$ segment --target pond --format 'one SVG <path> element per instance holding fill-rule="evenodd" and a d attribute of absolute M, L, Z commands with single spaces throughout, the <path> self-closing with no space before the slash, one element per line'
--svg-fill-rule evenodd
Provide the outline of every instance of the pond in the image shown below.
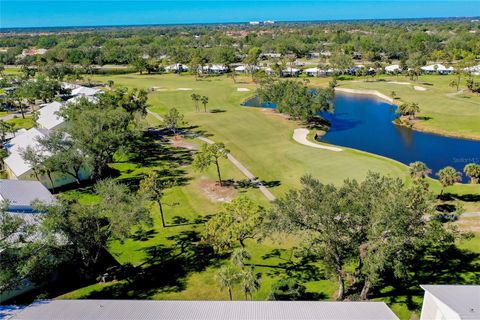
<path fill-rule="evenodd" d="M 442 168 L 446 166 L 452 166 L 458 171 L 463 173 L 463 169 L 466 164 L 473 162 L 480 163 L 480 141 L 476 141 L 442 136 L 413 130 L 405 127 L 396 126 L 392 122 L 396 116 L 394 106 L 367 96 L 340 94 L 336 93 L 334 114 L 322 115 L 331 122 L 331 129 L 322 137 L 322 141 L 335 145 L 348 147 L 384 156 L 401 162 L 407 165 L 415 161 L 423 161 L 432 171 L 432 177 Z M 258 101 L 254 98 L 246 101 L 243 105 L 252 106 L 259 105 Z M 274 108 L 275 104 L 260 104 L 260 106 Z M 467 183 L 468 179 L 464 176 L 463 181 Z"/>

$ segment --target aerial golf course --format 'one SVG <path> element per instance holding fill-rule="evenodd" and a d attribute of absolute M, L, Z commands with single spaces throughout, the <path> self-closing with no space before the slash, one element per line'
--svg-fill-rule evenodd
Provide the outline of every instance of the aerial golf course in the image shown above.
<path fill-rule="evenodd" d="M 112 167 L 120 172 L 117 179 L 127 181 L 138 180 L 152 169 L 167 175 L 174 175 L 180 183 L 166 191 L 164 208 L 167 227 L 163 228 L 155 204 L 151 209 L 155 225 L 149 230 L 134 230 L 131 238 L 123 243 L 112 242 L 109 253 L 121 264 L 142 265 L 151 278 L 149 283 L 134 284 L 115 280 L 93 284 L 61 296 L 67 298 L 215 299 L 228 299 L 226 291 L 219 290 L 214 278 L 215 272 L 225 261 L 214 257 L 201 246 L 203 222 L 221 209 L 222 203 L 240 195 L 245 195 L 268 208 L 269 202 L 229 160 L 221 160 L 222 175 L 229 183 L 228 187 L 220 189 L 214 187 L 216 173 L 213 167 L 205 173 L 195 172 L 191 166 L 191 150 L 201 147 L 202 141 L 191 138 L 145 138 L 145 143 L 126 155 L 118 156 Z M 149 110 L 161 117 L 174 107 L 185 115 L 185 128 L 217 142 L 223 142 L 233 155 L 277 197 L 281 197 L 289 189 L 298 187 L 301 175 L 310 174 L 324 183 L 340 184 L 347 178 L 361 180 L 371 171 L 399 178 L 410 184 L 408 166 L 394 160 L 357 150 L 344 148 L 339 152 L 302 145 L 293 139 L 293 131 L 306 125 L 289 119 L 269 109 L 240 106 L 242 102 L 255 95 L 256 85 L 249 76 L 239 76 L 234 80 L 225 76 L 209 77 L 197 80 L 192 75 L 153 75 L 125 74 L 121 75 L 94 75 L 92 80 L 104 83 L 113 79 L 115 87 L 133 87 L 147 89 L 149 93 Z M 415 82 L 406 77 L 382 76 L 387 81 L 339 81 L 340 87 L 362 90 L 376 90 L 388 96 L 394 90 L 399 100 L 419 102 L 422 112 L 418 115 L 427 119 L 416 124 L 417 128 L 427 131 L 480 139 L 480 96 L 463 93 L 449 86 L 450 76 L 423 76 Z M 288 237 L 247 243 L 251 258 L 248 262 L 256 266 L 255 270 L 262 273 L 260 291 L 253 293 L 253 299 L 266 299 L 274 282 L 280 278 L 294 277 L 304 284 L 315 299 L 332 299 L 336 289 L 335 282 L 329 279 L 318 264 L 300 265 L 293 252 L 299 239 Z M 480 233 L 458 244 L 459 251 L 442 268 L 442 280 L 447 281 L 450 274 L 468 281 L 475 277 L 475 269 L 480 263 Z M 382 292 L 382 297 L 402 319 L 407 319 L 421 307 L 421 292 L 413 283 L 410 289 L 400 293 L 388 285 Z M 480 211 L 480 201 L 474 195 L 480 195 L 480 185 L 454 184 L 443 191 L 453 195 L 449 202 L 463 207 L 465 211 Z M 94 201 L 89 188 L 65 192 L 65 196 L 77 197 L 85 201 Z M 205 113 L 202 103 L 197 113 L 191 97 L 192 92 L 209 98 Z M 149 113 L 145 121 L 145 127 L 156 128 L 163 124 L 158 118 Z M 329 78 L 310 79 L 311 86 L 326 86 Z M 429 179 L 432 192 L 439 193 L 442 187 L 437 180 Z M 419 271 L 418 281 L 427 281 L 430 273 Z M 477 253 L 472 260 L 462 262 L 462 254 Z M 240 290 L 234 289 L 234 297 L 242 298 Z M 426 91 L 414 90 L 414 86 L 425 87 Z M 313 129 L 307 137 L 313 143 Z M 159 267 L 167 265 L 171 258 L 171 268 Z M 396 84 L 391 82 L 408 82 L 413 84 Z"/>

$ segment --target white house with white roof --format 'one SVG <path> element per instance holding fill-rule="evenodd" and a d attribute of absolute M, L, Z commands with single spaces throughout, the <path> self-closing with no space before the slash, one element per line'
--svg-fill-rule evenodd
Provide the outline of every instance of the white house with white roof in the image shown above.
<path fill-rule="evenodd" d="M 326 71 L 317 67 L 312 67 L 314 68 L 308 68 L 303 71 L 307 76 L 314 77 L 314 76 L 317 77 L 326 75 Z"/>
<path fill-rule="evenodd" d="M 476 320 L 480 319 L 480 285 L 422 285 L 421 288 L 425 291 L 420 320 Z"/>
<path fill-rule="evenodd" d="M 401 70 L 400 66 L 397 64 L 393 64 L 395 65 L 390 65 L 385 67 L 384 69 L 386 73 L 392 74 L 398 72 L 402 71 Z"/>
<path fill-rule="evenodd" d="M 281 75 L 284 77 L 294 77 L 299 75 L 300 73 L 300 69 L 289 67 L 287 67 L 281 71 Z"/>
<path fill-rule="evenodd" d="M 465 68 L 464 69 L 465 72 L 472 75 L 480 75 L 480 65 L 475 65 L 477 66 L 473 66 Z"/>
<path fill-rule="evenodd" d="M 258 66 L 252 65 L 241 65 L 234 68 L 235 73 L 242 74 L 248 74 L 259 70 L 260 69 Z"/>
<path fill-rule="evenodd" d="M 37 181 L 32 181 L 10 180 L 0 179 L 0 203 L 8 203 L 7 211 L 14 213 L 29 213 L 33 211 L 32 204 L 33 201 L 40 201 L 44 203 L 51 203 L 55 201 L 55 199 L 48 189 L 44 185 Z"/>
<path fill-rule="evenodd" d="M 430 74 L 438 73 L 441 74 L 450 74 L 454 72 L 454 68 L 452 67 L 450 67 L 448 68 L 441 64 L 434 64 L 432 65 L 424 66 L 420 68 L 423 72 Z"/>
<path fill-rule="evenodd" d="M 65 104 L 60 102 L 52 102 L 52 103 L 41 105 L 41 107 L 38 111 L 38 117 L 36 122 L 39 128 L 47 129 L 50 130 L 59 128 L 64 125 L 65 119 L 61 116 L 59 114 L 61 107 Z"/>
<path fill-rule="evenodd" d="M 54 173 L 51 176 L 53 181 L 53 185 L 48 176 L 43 174 L 36 174 L 31 165 L 23 159 L 22 154 L 29 147 L 44 156 L 48 157 L 50 155 L 41 149 L 38 140 L 46 137 L 50 134 L 49 130 L 42 128 L 32 128 L 18 135 L 10 140 L 6 145 L 7 150 L 9 155 L 4 159 L 5 167 L 9 179 L 18 180 L 38 180 L 48 188 L 53 188 L 69 184 L 76 181 L 74 177 L 66 174 Z M 89 172 L 83 168 L 80 173 L 80 180 L 86 180 L 89 176 Z"/>
<path fill-rule="evenodd" d="M 228 71 L 228 67 L 222 64 L 210 64 L 202 67 L 202 71 L 206 73 L 213 74 L 220 74 L 224 73 Z"/>
<path fill-rule="evenodd" d="M 94 96 L 103 92 L 102 90 L 96 88 L 92 88 L 81 86 L 78 87 L 73 89 L 72 88 L 71 95 L 74 96 Z"/>
<path fill-rule="evenodd" d="M 168 72 L 184 72 L 188 71 L 188 66 L 178 63 L 171 65 L 165 67 L 165 71 Z"/>

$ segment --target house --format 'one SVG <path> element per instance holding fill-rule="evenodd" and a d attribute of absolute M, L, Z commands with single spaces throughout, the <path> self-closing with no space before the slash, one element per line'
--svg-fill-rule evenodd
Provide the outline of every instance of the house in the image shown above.
<path fill-rule="evenodd" d="M 480 319 L 480 285 L 422 285 L 421 288 L 425 290 L 420 320 L 455 320 Z"/>
<path fill-rule="evenodd" d="M 94 88 L 84 87 L 85 86 L 80 86 L 72 90 L 71 93 L 72 96 L 94 96 L 98 94 L 102 93 L 102 90 Z"/>
<path fill-rule="evenodd" d="M 7 211 L 14 213 L 30 213 L 34 211 L 31 204 L 36 200 L 46 203 L 51 203 L 55 201 L 55 199 L 48 189 L 44 185 L 37 181 L 32 181 L 10 180 L 0 179 L 0 203 L 8 203 Z"/>
<path fill-rule="evenodd" d="M 35 210 L 32 204 L 37 201 L 47 204 L 51 204 L 55 202 L 55 198 L 44 185 L 37 181 L 4 180 L 0 178 L 0 205 L 6 205 L 6 214 L 13 217 L 21 219 L 28 227 L 40 224 L 42 213 Z M 15 253 L 18 245 L 23 245 L 18 242 L 19 238 L 26 242 L 42 239 L 40 233 L 36 232 L 26 235 L 25 230 L 21 228 L 17 228 L 15 233 L 9 234 L 6 238 L 2 239 L 4 244 L 0 248 L 0 255 L 8 253 L 8 257 Z M 0 296 L 0 304 L 4 301 L 25 293 L 37 287 L 39 287 L 25 277 L 17 287 L 11 290 L 3 291 Z M 2 223 L 3 215 L 0 218 L 0 224 Z M 0 311 L 0 320 L 2 314 Z M 10 245 L 3 246 L 8 243 Z"/>
<path fill-rule="evenodd" d="M 313 67 L 315 68 L 308 68 L 303 71 L 307 76 L 312 77 L 317 77 L 326 75 L 326 71 L 321 69 L 317 67 Z"/>
<path fill-rule="evenodd" d="M 280 319 L 289 320 L 343 320 L 347 319 L 364 320 L 394 320 L 399 318 L 382 302 L 330 302 L 308 301 L 213 301 L 123 300 L 90 300 L 57 300 L 39 301 L 20 311 L 13 316 L 10 320 L 78 320 L 82 319 L 99 320 L 133 319 L 152 320 L 237 320 L 241 319 L 256 320 L 276 320 Z"/>
<path fill-rule="evenodd" d="M 259 67 L 252 65 L 241 65 L 234 68 L 235 73 L 242 74 L 248 74 L 259 70 Z"/>
<path fill-rule="evenodd" d="M 207 65 L 202 67 L 202 71 L 209 74 L 220 74 L 224 73 L 228 71 L 228 67 L 224 65 L 220 64 L 210 64 L 212 65 Z"/>
<path fill-rule="evenodd" d="M 300 73 L 300 69 L 290 67 L 286 67 L 288 68 L 282 70 L 281 72 L 281 76 L 284 77 L 295 77 L 299 75 Z"/>
<path fill-rule="evenodd" d="M 164 67 L 166 72 L 170 72 L 179 73 L 188 71 L 188 66 L 178 63 Z"/>
<path fill-rule="evenodd" d="M 432 64 L 434 65 L 424 66 L 419 69 L 428 74 L 436 74 L 434 73 L 443 74 L 449 74 L 453 73 L 454 70 L 452 66 L 448 68 L 441 64 Z"/>
<path fill-rule="evenodd" d="M 48 50 L 43 48 L 38 48 L 40 49 L 23 49 L 21 54 L 16 57 L 20 58 L 24 58 L 30 56 L 42 55 L 46 54 Z"/>
<path fill-rule="evenodd" d="M 51 102 L 53 103 L 45 104 L 41 105 L 41 107 L 38 111 L 37 125 L 40 128 L 51 130 L 59 128 L 63 126 L 65 119 L 61 116 L 59 114 L 64 103 L 56 102 Z"/>
<path fill-rule="evenodd" d="M 392 74 L 396 73 L 401 72 L 401 69 L 399 65 L 397 64 L 393 65 L 386 66 L 385 69 L 384 67 L 385 73 Z"/>
<path fill-rule="evenodd" d="M 41 174 L 36 174 L 31 165 L 23 159 L 22 154 L 27 148 L 31 148 L 44 157 L 49 155 L 39 150 L 40 148 L 39 139 L 46 138 L 50 134 L 50 130 L 39 128 L 31 128 L 25 132 L 14 137 L 5 145 L 9 155 L 4 159 L 5 169 L 9 178 L 15 180 L 38 180 L 48 188 L 53 188 L 69 184 L 75 182 L 75 178 L 69 175 L 57 173 L 51 174 L 52 182 L 47 175 Z M 82 169 L 79 175 L 81 180 L 84 180 L 88 178 L 90 174 L 86 169 Z"/>
<path fill-rule="evenodd" d="M 464 71 L 469 74 L 474 75 L 480 75 L 480 65 L 476 65 L 478 66 L 475 66 L 464 68 Z"/>

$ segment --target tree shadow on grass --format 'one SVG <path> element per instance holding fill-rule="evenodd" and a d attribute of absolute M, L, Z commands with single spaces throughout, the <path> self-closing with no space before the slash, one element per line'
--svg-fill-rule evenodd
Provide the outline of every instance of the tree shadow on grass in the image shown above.
<path fill-rule="evenodd" d="M 466 202 L 480 202 L 480 194 L 467 194 L 461 195 L 449 193 L 445 193 L 440 196 L 438 196 L 438 198 L 444 201 L 449 201 L 458 200 Z"/>
<path fill-rule="evenodd" d="M 174 243 L 168 247 L 162 244 L 152 246 L 142 249 L 146 255 L 145 261 L 140 265 L 130 269 L 130 273 L 124 274 L 123 278 L 117 283 L 97 291 L 91 292 L 87 297 L 101 299 L 112 298 L 123 299 L 128 298 L 147 299 L 159 293 L 178 292 L 186 289 L 186 280 L 188 275 L 193 272 L 200 272 L 211 266 L 219 266 L 221 261 L 224 257 L 216 255 L 211 247 L 201 242 L 200 234 L 196 231 L 183 231 L 176 235 L 166 238 Z"/>
<path fill-rule="evenodd" d="M 480 281 L 480 254 L 467 250 L 458 249 L 455 245 L 450 247 L 438 249 L 430 249 L 422 258 L 415 260 L 414 264 L 411 269 L 413 271 L 407 279 L 403 280 L 396 279 L 393 275 L 388 276 L 385 282 L 380 284 L 379 290 L 383 288 L 389 288 L 380 292 L 375 290 L 370 298 L 380 298 L 388 304 L 395 303 L 400 303 L 405 304 L 410 311 L 419 311 L 421 307 L 421 299 L 417 298 L 423 296 L 423 291 L 419 286 L 423 284 L 478 284 Z M 415 301 L 415 296 L 418 301 Z"/>
<path fill-rule="evenodd" d="M 166 182 L 171 185 L 179 186 L 186 185 L 190 179 L 187 175 L 186 171 L 183 167 L 190 164 L 193 160 L 191 151 L 186 149 L 176 148 L 170 145 L 163 136 L 155 134 L 149 133 L 140 138 L 128 155 L 126 160 L 116 162 L 119 163 L 129 163 L 134 164 L 136 168 L 155 168 L 159 176 Z M 138 187 L 139 181 L 144 178 L 144 173 L 124 178 L 119 174 L 130 174 L 136 169 L 130 169 L 119 173 L 118 172 L 117 176 L 121 182 L 128 184 L 135 191 Z"/>

